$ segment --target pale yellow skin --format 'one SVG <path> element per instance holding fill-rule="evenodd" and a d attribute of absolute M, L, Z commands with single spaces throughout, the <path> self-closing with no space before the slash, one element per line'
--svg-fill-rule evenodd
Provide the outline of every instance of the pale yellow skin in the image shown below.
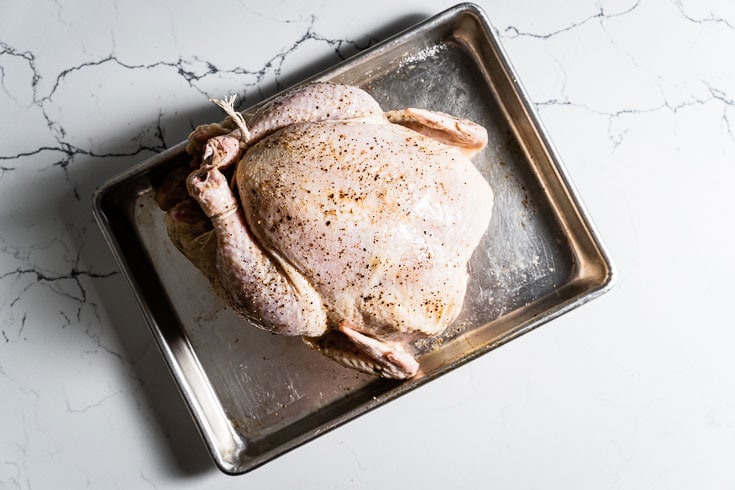
<path fill-rule="evenodd" d="M 467 284 L 467 262 L 489 224 L 493 195 L 490 187 L 468 158 L 486 145 L 486 131 L 477 124 L 440 113 L 411 109 L 385 113 L 369 95 L 358 88 L 329 84 L 312 84 L 293 92 L 257 113 L 249 122 L 245 138 L 242 130 L 207 139 L 202 166 L 188 177 L 188 190 L 212 220 L 218 241 L 217 266 L 221 283 L 230 294 L 233 308 L 265 329 L 278 334 L 306 336 L 312 345 L 346 365 L 388 377 L 403 378 L 415 375 L 420 366 L 404 346 L 415 339 L 439 334 L 459 315 Z M 240 203 L 219 169 L 239 160 L 235 176 Z M 333 336 L 339 331 L 349 340 L 350 348 L 319 340 Z M 193 136 L 204 139 L 208 136 L 201 131 Z"/>

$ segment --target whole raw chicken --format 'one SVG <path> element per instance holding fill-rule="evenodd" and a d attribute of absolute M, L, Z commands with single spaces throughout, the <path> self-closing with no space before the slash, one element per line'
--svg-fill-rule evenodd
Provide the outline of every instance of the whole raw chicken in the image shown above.
<path fill-rule="evenodd" d="M 489 224 L 494 193 L 469 158 L 487 144 L 486 129 L 470 121 L 427 110 L 407 109 L 384 113 L 376 101 L 360 88 L 317 82 L 292 91 L 259 110 L 247 121 L 233 109 L 234 99 L 216 102 L 227 111 L 237 128 L 232 131 L 216 124 L 198 127 L 190 137 L 190 148 L 202 149 L 200 166 L 187 177 L 187 189 L 211 221 L 216 238 L 216 271 L 211 271 L 236 311 L 261 328 L 277 334 L 302 336 L 308 344 L 347 366 L 391 378 L 413 377 L 419 370 L 410 342 L 442 333 L 461 311 L 468 279 L 467 262 Z M 231 164 L 237 164 L 232 187 L 222 171 Z"/>

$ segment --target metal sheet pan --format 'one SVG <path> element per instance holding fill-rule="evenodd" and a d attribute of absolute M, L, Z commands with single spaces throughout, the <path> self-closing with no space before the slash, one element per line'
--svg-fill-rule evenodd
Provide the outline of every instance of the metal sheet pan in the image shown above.
<path fill-rule="evenodd" d="M 346 369 L 310 350 L 298 339 L 271 335 L 245 325 L 212 291 L 204 277 L 170 244 L 153 191 L 164 174 L 187 162 L 183 143 L 144 162 L 102 186 L 95 195 L 94 212 L 219 469 L 229 474 L 241 474 L 367 411 L 377 407 L 525 333 L 608 290 L 613 279 L 612 266 L 520 84 L 483 11 L 471 4 L 460 4 L 344 62 L 313 79 L 358 85 L 373 95 L 386 110 L 410 106 L 430 108 L 475 120 L 489 129 L 489 146 L 473 160 L 496 191 L 493 221 L 469 264 L 470 281 L 462 314 L 441 338 L 422 346 L 422 377 L 400 382 L 375 378 Z"/>

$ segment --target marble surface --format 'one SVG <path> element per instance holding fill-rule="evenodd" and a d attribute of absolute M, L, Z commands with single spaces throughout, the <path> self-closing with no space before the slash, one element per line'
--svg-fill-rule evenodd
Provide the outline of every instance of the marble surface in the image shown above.
<path fill-rule="evenodd" d="M 608 294 L 497 350 L 244 476 L 226 477 L 214 467 L 90 212 L 92 192 L 109 177 L 182 140 L 194 124 L 220 118 L 204 98 L 241 90 L 253 103 L 452 4 L 434 0 L 396 2 L 272 1 L 173 2 L 58 0 L 51 2 L 0 2 L 0 489 L 81 488 L 395 488 L 400 482 L 427 488 L 732 488 L 735 483 L 735 315 L 732 308 L 735 238 L 731 185 L 735 177 L 735 4 L 728 0 L 482 1 L 617 266 L 617 285 Z"/>

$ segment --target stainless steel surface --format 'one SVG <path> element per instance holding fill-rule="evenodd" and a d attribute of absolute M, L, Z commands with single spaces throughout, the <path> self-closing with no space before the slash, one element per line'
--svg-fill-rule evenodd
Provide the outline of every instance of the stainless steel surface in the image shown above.
<path fill-rule="evenodd" d="M 169 242 L 160 212 L 153 198 L 153 188 L 164 174 L 187 161 L 181 144 L 134 168 L 100 188 L 95 199 L 95 215 L 131 287 L 218 466 L 228 474 L 245 472 L 502 344 L 604 292 L 611 285 L 612 267 L 519 83 L 483 13 L 476 6 L 463 3 L 375 47 L 315 78 L 362 86 L 377 99 L 385 110 L 414 106 L 447 112 L 477 121 L 487 128 L 491 139 L 486 149 L 473 160 L 496 191 L 493 221 L 469 264 L 470 280 L 463 312 L 453 326 L 438 340 L 422 344 L 422 377 L 402 382 L 378 379 L 346 369 L 310 350 L 298 339 L 274 336 L 244 325 L 212 292 L 208 283 Z"/>

